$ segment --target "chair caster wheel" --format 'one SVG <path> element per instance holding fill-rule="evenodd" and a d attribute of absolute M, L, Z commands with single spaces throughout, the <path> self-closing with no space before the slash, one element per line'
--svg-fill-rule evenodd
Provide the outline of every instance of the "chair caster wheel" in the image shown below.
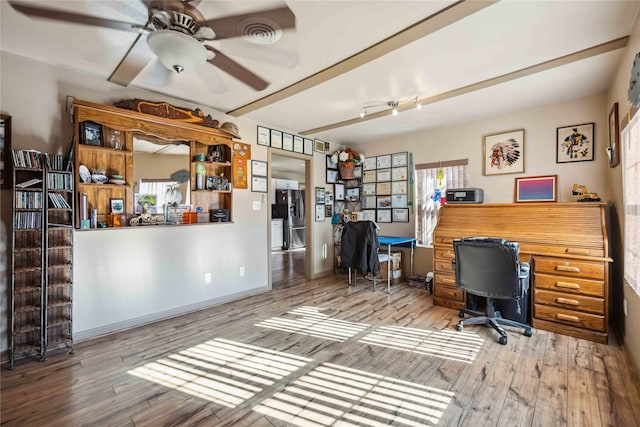
<path fill-rule="evenodd" d="M 458 323 L 456 326 L 456 330 L 458 331 L 462 331 L 464 326 L 462 324 Z"/>
<path fill-rule="evenodd" d="M 505 336 L 500 336 L 498 340 L 498 342 L 502 345 L 506 345 L 507 343 L 507 337 Z"/>
<path fill-rule="evenodd" d="M 460 318 L 464 318 L 465 314 L 463 311 L 459 311 L 458 315 Z"/>
<path fill-rule="evenodd" d="M 532 330 L 530 329 L 526 329 L 523 333 L 525 336 L 530 337 L 532 336 Z"/>

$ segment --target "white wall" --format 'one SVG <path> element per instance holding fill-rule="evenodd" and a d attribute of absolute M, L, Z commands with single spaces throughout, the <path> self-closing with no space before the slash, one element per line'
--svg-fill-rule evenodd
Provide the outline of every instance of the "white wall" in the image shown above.
<path fill-rule="evenodd" d="M 254 193 L 249 190 L 234 189 L 233 208 L 233 224 L 202 224 L 173 228 L 169 227 L 131 228 L 74 232 L 74 333 L 78 339 L 149 321 L 231 298 L 270 289 L 269 244 L 268 235 L 269 204 L 265 193 Z M 69 147 L 72 128 L 65 106 L 65 97 L 70 96 L 93 102 L 108 104 L 121 99 L 136 98 L 169 102 L 175 105 L 194 108 L 199 106 L 138 89 L 120 87 L 89 74 L 84 74 L 1 52 L 0 111 L 12 115 L 14 148 L 35 149 L 51 153 L 64 152 Z M 269 149 L 256 144 L 256 123 L 242 118 L 230 117 L 219 111 L 204 110 L 220 122 L 231 121 L 238 124 L 244 142 L 252 144 L 252 159 L 267 160 Z M 8 348 L 7 326 L 9 301 L 8 267 L 5 255 L 0 280 L 1 333 L 0 351 Z M 10 191 L 3 193 L 0 252 L 6 255 L 9 224 L 11 220 Z M 213 285 L 204 286 L 204 272 L 212 272 Z M 324 164 L 324 157 L 317 154 L 310 163 Z M 252 201 L 261 201 L 261 211 L 252 210 Z M 239 277 L 238 269 L 241 265 L 245 267 L 245 277 Z M 311 223 L 312 233 L 316 234 L 315 225 Z M 325 268 L 321 262 L 313 267 Z M 317 274 L 311 269 L 309 276 Z"/>
<path fill-rule="evenodd" d="M 616 207 L 613 226 L 614 235 L 611 241 L 616 262 L 613 267 L 612 275 L 615 281 L 613 285 L 612 306 L 614 313 L 614 319 L 619 325 L 624 337 L 624 342 L 636 368 L 636 372 L 640 372 L 640 331 L 637 326 L 640 322 L 640 296 L 633 291 L 623 279 L 624 216 L 623 211 L 623 203 L 622 162 L 618 167 L 608 169 L 608 184 L 611 203 Z M 630 79 L 630 72 L 635 55 L 640 51 L 640 20 L 636 19 L 629 42 L 614 76 L 608 90 L 606 104 L 606 112 L 607 116 L 614 103 L 618 103 L 620 121 L 627 116 L 630 110 L 630 105 L 627 100 L 627 91 Z M 625 298 L 628 306 L 628 316 L 624 315 L 622 307 Z M 624 148 L 621 146 L 621 157 L 625 156 Z"/>

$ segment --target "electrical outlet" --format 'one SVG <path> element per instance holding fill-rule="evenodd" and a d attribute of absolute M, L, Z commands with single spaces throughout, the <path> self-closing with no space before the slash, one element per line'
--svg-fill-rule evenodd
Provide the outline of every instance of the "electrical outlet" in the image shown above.
<path fill-rule="evenodd" d="M 243 266 L 241 267 L 239 267 L 239 277 L 244 277 L 245 275 L 245 267 Z"/>
<path fill-rule="evenodd" d="M 626 298 L 624 299 L 623 300 L 623 307 L 624 315 L 627 316 L 628 314 L 627 302 Z"/>
<path fill-rule="evenodd" d="M 253 210 L 258 211 L 261 209 L 261 202 L 259 201 L 253 201 Z"/>
<path fill-rule="evenodd" d="M 209 272 L 204 274 L 204 284 L 211 284 L 212 282 L 212 274 Z"/>

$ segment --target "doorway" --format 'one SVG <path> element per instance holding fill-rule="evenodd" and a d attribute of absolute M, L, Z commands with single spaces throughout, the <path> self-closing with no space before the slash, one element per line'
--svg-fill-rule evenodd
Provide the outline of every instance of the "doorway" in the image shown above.
<path fill-rule="evenodd" d="M 276 153 L 271 152 L 271 184 L 270 189 L 271 235 L 271 275 L 272 289 L 281 289 L 306 283 L 308 259 L 309 254 L 307 238 L 310 234 L 307 229 L 310 225 L 308 211 L 313 205 L 309 199 L 310 195 L 307 184 L 307 158 L 293 154 Z"/>

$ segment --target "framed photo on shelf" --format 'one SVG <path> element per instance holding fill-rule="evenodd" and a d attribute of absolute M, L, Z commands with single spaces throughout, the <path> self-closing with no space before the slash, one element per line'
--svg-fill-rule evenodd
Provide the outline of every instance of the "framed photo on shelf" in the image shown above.
<path fill-rule="evenodd" d="M 304 154 L 307 155 L 313 155 L 313 141 L 312 139 L 304 138 Z"/>
<path fill-rule="evenodd" d="M 497 175 L 524 172 L 524 139 L 525 133 L 524 128 L 496 133 L 483 135 L 483 175 Z"/>
<path fill-rule="evenodd" d="M 333 183 L 335 184 L 338 180 L 338 170 L 331 169 L 327 169 L 326 172 L 326 182 L 329 183 Z"/>
<path fill-rule="evenodd" d="M 260 145 L 265 146 L 269 146 L 270 142 L 270 129 L 266 128 L 267 127 L 258 126 L 257 129 L 257 144 Z"/>
<path fill-rule="evenodd" d="M 271 147 L 275 148 L 282 149 L 282 132 L 281 132 L 277 130 L 271 129 L 270 143 Z"/>
<path fill-rule="evenodd" d="M 102 125 L 98 123 L 89 121 L 81 122 L 81 143 L 83 144 L 95 146 L 102 146 Z"/>
<path fill-rule="evenodd" d="M 289 151 L 293 151 L 294 147 L 293 142 L 293 135 L 292 135 L 288 133 L 283 133 L 282 140 L 282 146 L 283 150 Z"/>
<path fill-rule="evenodd" d="M 388 223 L 392 222 L 392 220 L 391 209 L 379 209 L 375 212 L 377 213 L 376 218 L 376 222 L 383 223 Z"/>
<path fill-rule="evenodd" d="M 315 221 L 318 222 L 324 222 L 325 218 L 325 210 L 326 206 L 323 204 L 316 204 L 315 209 Z"/>
<path fill-rule="evenodd" d="M 594 160 L 594 123 L 583 124 L 561 127 L 557 128 L 556 155 L 556 163 L 562 163 L 588 161 Z"/>
<path fill-rule="evenodd" d="M 402 153 L 398 153 L 392 154 L 392 167 L 408 166 L 408 152 L 400 152 Z"/>
<path fill-rule="evenodd" d="M 338 201 L 344 201 L 345 199 L 345 185 L 342 183 L 336 183 L 335 185 L 334 183 L 334 188 L 335 200 Z"/>
<path fill-rule="evenodd" d="M 381 156 L 377 156 L 376 159 L 376 167 L 377 169 L 381 169 L 390 168 L 392 164 L 391 161 L 391 155 L 385 155 Z"/>
<path fill-rule="evenodd" d="M 252 185 L 251 190 L 252 192 L 256 192 L 267 193 L 268 191 L 268 181 L 266 176 L 252 176 Z"/>
<path fill-rule="evenodd" d="M 360 188 L 358 187 L 353 187 L 355 188 L 350 188 L 346 189 L 346 200 L 352 201 L 356 201 L 360 200 Z"/>
<path fill-rule="evenodd" d="M 608 147 L 606 148 L 609 161 L 609 166 L 613 167 L 617 166 L 620 162 L 620 146 L 619 148 L 620 140 L 619 122 L 618 113 L 618 103 L 614 103 L 614 104 L 609 114 L 609 136 Z"/>
<path fill-rule="evenodd" d="M 110 213 L 113 214 L 121 214 L 125 212 L 124 202 L 124 198 L 110 198 Z"/>
<path fill-rule="evenodd" d="M 267 175 L 267 162 L 255 160 L 251 160 L 252 172 L 252 176 L 261 176 L 266 177 Z"/>
<path fill-rule="evenodd" d="M 557 175 L 551 175 L 549 176 L 525 177 L 515 179 L 515 203 L 534 202 L 557 202 Z"/>
<path fill-rule="evenodd" d="M 363 164 L 363 168 L 365 171 L 374 170 L 376 169 L 376 164 L 377 164 L 375 155 L 374 157 L 369 157 L 365 158 L 365 160 Z"/>
<path fill-rule="evenodd" d="M 314 142 L 314 150 L 317 152 L 324 153 L 325 151 L 324 147 L 325 147 L 324 141 L 318 140 L 320 139 L 315 139 Z"/>
<path fill-rule="evenodd" d="M 304 151 L 304 149 L 303 138 L 297 135 L 293 137 L 293 151 L 297 153 L 301 153 L 301 155 Z"/>
<path fill-rule="evenodd" d="M 315 203 L 324 205 L 325 203 L 325 189 L 322 187 L 315 187 Z"/>
<path fill-rule="evenodd" d="M 333 162 L 332 161 L 332 155 L 328 155 L 327 153 L 326 158 L 326 168 L 331 169 L 338 169 L 338 164 Z"/>
<path fill-rule="evenodd" d="M 362 172 L 363 174 L 362 167 L 360 166 L 356 166 L 354 169 L 354 178 L 362 178 Z"/>
<path fill-rule="evenodd" d="M 392 209 L 392 222 L 409 222 L 409 209 Z"/>

